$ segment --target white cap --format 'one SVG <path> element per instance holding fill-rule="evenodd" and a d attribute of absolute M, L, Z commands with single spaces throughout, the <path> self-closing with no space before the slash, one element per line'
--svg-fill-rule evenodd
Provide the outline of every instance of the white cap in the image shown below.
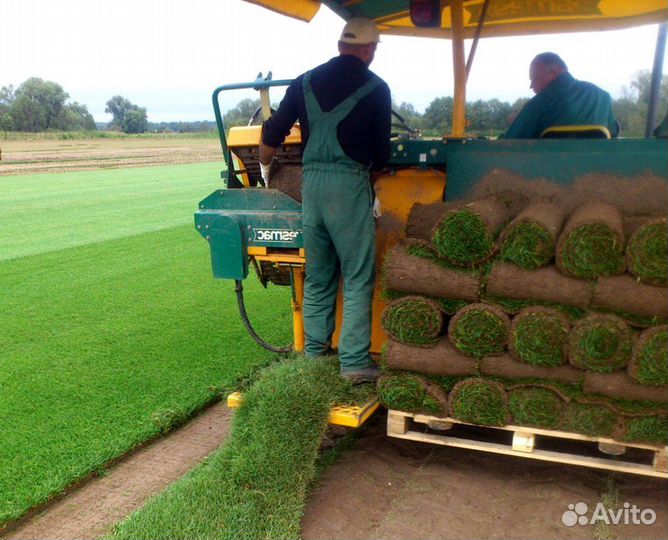
<path fill-rule="evenodd" d="M 351 44 L 367 44 L 380 42 L 380 36 L 375 24 L 371 19 L 359 17 L 361 18 L 353 18 L 348 21 L 344 27 L 340 39 L 341 42 Z"/>

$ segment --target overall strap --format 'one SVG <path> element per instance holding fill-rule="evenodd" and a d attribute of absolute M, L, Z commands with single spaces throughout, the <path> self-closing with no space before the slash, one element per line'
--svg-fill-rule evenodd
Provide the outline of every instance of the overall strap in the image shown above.
<path fill-rule="evenodd" d="M 311 73 L 310 71 L 305 74 L 303 81 L 303 88 L 306 107 L 310 125 L 316 121 L 326 118 L 329 123 L 337 124 L 349 114 L 360 100 L 372 92 L 381 82 L 380 78 L 372 74 L 372 78 L 356 90 L 349 96 L 331 110 L 326 112 L 322 110 L 312 89 L 311 82 Z"/>

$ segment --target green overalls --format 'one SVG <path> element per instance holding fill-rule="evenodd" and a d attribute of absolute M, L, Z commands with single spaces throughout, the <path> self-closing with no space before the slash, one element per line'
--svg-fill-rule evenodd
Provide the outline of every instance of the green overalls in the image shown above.
<path fill-rule="evenodd" d="M 302 188 L 303 236 L 306 255 L 306 269 L 303 311 L 305 334 L 305 354 L 310 357 L 321 355 L 328 349 L 334 329 L 336 300 L 340 275 L 343 275 L 343 323 L 339 343 L 339 356 L 342 372 L 367 368 L 372 362 L 369 352 L 371 333 L 371 310 L 375 272 L 375 231 L 373 213 L 373 190 L 370 184 L 368 168 L 348 157 L 340 146 L 337 136 L 337 126 L 353 109 L 358 102 L 379 84 L 380 79 L 374 77 L 329 112 L 322 111 L 311 88 L 311 73 L 307 72 L 302 82 L 310 134 L 303 155 L 303 183 Z"/>

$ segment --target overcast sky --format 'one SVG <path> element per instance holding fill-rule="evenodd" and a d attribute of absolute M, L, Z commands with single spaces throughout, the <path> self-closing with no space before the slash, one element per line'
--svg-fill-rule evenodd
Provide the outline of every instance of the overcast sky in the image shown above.
<path fill-rule="evenodd" d="M 148 109 L 149 121 L 213 120 L 210 93 L 219 85 L 253 80 L 259 71 L 273 70 L 274 79 L 292 78 L 337 54 L 336 45 L 343 22 L 324 6 L 309 25 L 237 0 L 0 0 L 0 86 L 18 85 L 32 75 L 60 83 L 73 99 L 86 105 L 97 121 L 110 121 L 110 116 L 104 113 L 105 102 L 117 93 Z M 497 98 L 508 101 L 530 96 L 527 65 L 536 53 L 551 50 L 561 55 L 575 77 L 594 82 L 618 98 L 638 70 L 652 68 L 657 31 L 656 24 L 622 31 L 483 39 L 479 44 L 468 86 L 468 100 Z M 383 36 L 372 69 L 389 83 L 395 102 L 408 101 L 422 112 L 433 98 L 453 94 L 450 41 L 392 36 Z M 246 97 L 253 97 L 253 92 L 236 91 L 220 96 L 224 110 Z M 272 94 L 272 101 L 280 101 L 281 91 Z"/>

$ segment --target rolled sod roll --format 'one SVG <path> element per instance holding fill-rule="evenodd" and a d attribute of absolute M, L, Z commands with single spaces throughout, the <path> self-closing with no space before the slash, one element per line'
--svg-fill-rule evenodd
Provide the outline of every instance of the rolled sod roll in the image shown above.
<path fill-rule="evenodd" d="M 476 378 L 471 378 L 458 382 L 450 392 L 449 401 L 450 414 L 454 417 L 465 422 L 482 425 L 497 426 L 507 425 L 509 419 L 508 398 L 503 386 L 497 382 Z"/>
<path fill-rule="evenodd" d="M 579 368 L 593 371 L 599 373 L 610 373 L 624 368 L 630 360 L 633 343 L 633 335 L 628 325 L 620 318 L 614 315 L 598 314 L 591 314 L 575 323 L 569 337 L 568 350 L 568 359 L 571 364 Z"/>
<path fill-rule="evenodd" d="M 500 251 L 500 258 L 528 270 L 536 269 L 549 263 L 554 256 L 555 245 L 562 228 L 565 216 L 564 211 L 554 204 L 547 202 L 538 202 L 528 206 L 508 224 L 499 237 Z"/>
<path fill-rule="evenodd" d="M 431 375 L 446 376 L 473 375 L 477 367 L 477 361 L 460 353 L 448 340 L 446 336 L 441 336 L 433 348 L 425 348 L 419 349 L 392 340 L 388 340 L 384 356 L 386 366 L 390 369 L 401 370 Z"/>
<path fill-rule="evenodd" d="M 668 281 L 668 227 L 666 218 L 655 218 L 646 222 L 637 228 L 629 239 L 626 250 L 626 258 L 628 270 L 642 282 L 654 285 L 666 285 Z"/>
<path fill-rule="evenodd" d="M 567 362 L 568 352 L 568 337 L 571 327 L 568 318 L 556 309 L 546 307 L 536 306 L 522 309 L 513 319 L 511 323 L 509 345 L 509 349 L 514 358 L 531 365 L 542 366 L 558 366 Z"/>
<path fill-rule="evenodd" d="M 503 355 L 503 356 L 483 358 L 480 363 L 480 371 L 482 375 L 502 377 L 512 379 L 520 379 L 525 378 L 538 379 L 542 379 L 567 383 L 580 384 L 583 377 L 583 372 L 569 365 L 564 365 L 552 367 L 536 366 L 526 364 L 515 359 L 509 355 Z"/>
<path fill-rule="evenodd" d="M 463 205 L 462 201 L 440 201 L 435 203 L 425 204 L 417 203 L 412 206 L 406 224 L 406 238 L 419 239 L 431 242 L 431 233 L 438 222 L 442 219 L 444 214 L 448 211 L 456 209 Z"/>
<path fill-rule="evenodd" d="M 470 302 L 463 300 L 450 299 L 440 298 L 434 298 L 444 314 L 451 316 L 455 314 L 459 310 L 466 306 Z"/>
<path fill-rule="evenodd" d="M 419 296 L 407 296 L 391 301 L 388 305 L 382 315 L 382 327 L 396 341 L 414 346 L 427 347 L 435 345 L 438 336 L 441 332 L 444 321 L 443 314 L 437 303 L 432 300 Z"/>
<path fill-rule="evenodd" d="M 585 201 L 571 213 L 557 242 L 556 255 L 557 266 L 566 275 L 586 279 L 593 279 L 599 276 L 607 276 L 621 274 L 625 269 L 625 238 L 622 217 L 617 207 L 601 200 Z"/>
<path fill-rule="evenodd" d="M 584 376 L 584 383 L 583 387 L 585 392 L 602 395 L 617 399 L 662 402 L 668 402 L 668 389 L 664 386 L 660 387 L 635 383 L 625 372 L 621 372 L 609 374 L 601 374 L 590 372 L 586 372 Z"/>
<path fill-rule="evenodd" d="M 650 415 L 637 417 L 625 418 L 620 430 L 620 434 L 616 437 L 623 441 L 632 442 L 637 442 L 663 445 L 668 444 L 668 420 L 666 416 L 658 415 Z"/>
<path fill-rule="evenodd" d="M 378 396 L 382 404 L 389 409 L 440 416 L 448 416 L 448 406 L 447 395 L 444 390 L 424 378 L 411 374 L 388 374 L 380 377 L 377 383 Z"/>
<path fill-rule="evenodd" d="M 646 321 L 629 319 L 630 324 L 645 325 L 665 321 L 668 317 L 668 289 L 664 287 L 659 287 L 638 282 L 635 278 L 628 274 L 619 276 L 599 278 L 595 283 L 591 307 L 594 309 L 615 311 L 627 318 L 627 315 L 649 319 Z"/>
<path fill-rule="evenodd" d="M 664 325 L 647 329 L 641 332 L 633 347 L 632 357 L 628 365 L 628 373 L 632 379 L 641 384 L 657 386 L 668 385 L 668 326 Z"/>
<path fill-rule="evenodd" d="M 412 207 L 409 214 L 406 225 L 406 237 L 411 238 L 431 241 L 431 234 L 435 226 L 442 218 L 445 212 L 458 209 L 465 205 L 467 202 L 460 200 L 454 201 L 443 201 L 427 204 L 416 203 Z M 517 215 L 523 208 L 527 206 L 528 200 L 527 196 L 517 191 L 505 190 L 507 191 L 496 192 L 489 196 L 500 202 L 507 209 L 508 217 L 510 220 Z"/>
<path fill-rule="evenodd" d="M 618 421 L 618 415 L 612 410 L 605 405 L 593 403 L 581 403 L 572 401 L 566 405 L 563 413 L 561 425 L 563 430 L 582 434 L 590 436 L 611 436 L 617 427 Z"/>
<path fill-rule="evenodd" d="M 557 393 L 546 388 L 528 386 L 511 390 L 509 394 L 509 410 L 512 418 L 512 422 L 517 425 L 539 427 L 549 429 L 557 428 L 560 424 L 565 403 Z"/>
<path fill-rule="evenodd" d="M 431 232 L 431 240 L 440 256 L 455 266 L 468 267 L 474 266 L 490 258 L 495 250 L 495 240 L 508 218 L 508 211 L 505 205 L 494 198 L 486 198 L 469 203 L 459 209 L 447 211 L 437 223 Z"/>
<path fill-rule="evenodd" d="M 389 253 L 385 263 L 384 270 L 385 288 L 390 291 L 424 295 L 455 300 L 475 301 L 479 300 L 480 277 L 469 272 L 446 267 L 433 260 L 411 254 L 410 251 L 419 252 L 418 249 L 426 249 L 413 242 L 404 242 L 394 247 Z"/>
<path fill-rule="evenodd" d="M 503 353 L 507 345 L 510 327 L 510 318 L 498 307 L 480 303 L 474 303 L 466 306 L 458 311 L 450 320 L 448 326 L 448 336 L 452 344 L 461 352 L 466 355 L 481 358 L 485 356 Z"/>
<path fill-rule="evenodd" d="M 520 268 L 513 264 L 495 262 L 487 279 L 486 294 L 494 297 L 521 300 L 527 300 L 572 306 L 585 309 L 589 307 L 592 291 L 590 285 L 584 281 L 564 276 L 553 266 L 547 266 L 531 271 Z"/>

